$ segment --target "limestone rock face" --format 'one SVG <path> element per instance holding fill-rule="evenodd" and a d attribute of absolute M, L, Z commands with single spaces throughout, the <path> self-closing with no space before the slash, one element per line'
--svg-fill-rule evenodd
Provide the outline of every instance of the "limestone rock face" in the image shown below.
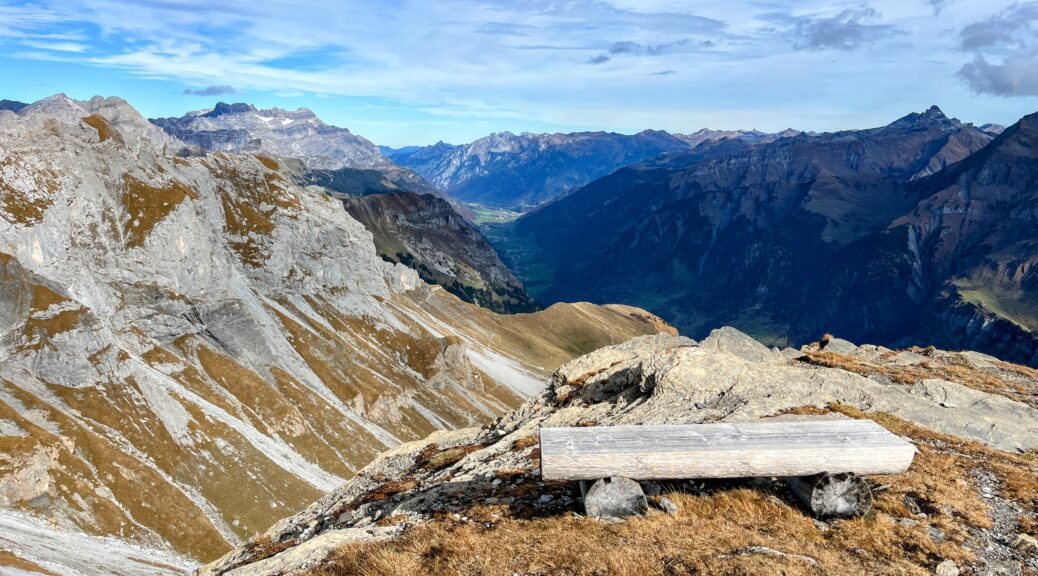
<path fill-rule="evenodd" d="M 117 537 L 200 561 L 210 560 L 341 484 L 385 449 L 439 430 L 484 424 L 540 391 L 544 376 L 587 346 L 614 343 L 659 329 L 642 310 L 566 305 L 522 318 L 502 317 L 466 303 L 419 280 L 413 270 L 378 258 L 371 234 L 326 193 L 295 186 L 274 157 L 218 153 L 188 158 L 173 155 L 181 144 L 146 121 L 122 100 L 96 98 L 82 103 L 59 95 L 12 112 L 0 110 L 0 439 L 5 443 L 0 465 L 0 523 L 33 522 L 53 540 L 68 534 Z M 41 561 L 71 571 L 76 545 Z M 2 542 L 24 556 L 44 553 L 33 541 Z"/>
<path fill-rule="evenodd" d="M 1020 451 L 1038 448 L 1037 377 L 1027 369 L 977 354 L 928 351 L 899 353 L 878 347 L 840 342 L 841 354 L 813 346 L 794 353 L 774 351 L 731 328 L 717 330 L 701 342 L 666 334 L 638 337 L 619 345 L 602 348 L 572 361 L 555 370 L 542 394 L 487 426 L 434 434 L 425 440 L 402 445 L 382 455 L 350 481 L 303 512 L 279 522 L 263 535 L 263 541 L 297 545 L 323 535 L 369 527 L 385 517 L 404 529 L 443 514 L 464 512 L 472 503 L 507 502 L 516 515 L 526 507 L 565 506 L 570 490 L 539 481 L 538 428 L 543 427 L 627 424 L 679 424 L 750 421 L 772 417 L 805 417 L 784 414 L 794 409 L 821 408 L 837 403 L 867 412 L 885 412 L 950 435 L 973 439 L 1001 450 Z M 252 561 L 257 552 L 246 546 L 203 568 L 200 574 L 273 574 Z M 888 374 L 917 367 L 915 383 L 892 380 Z M 981 381 L 1001 386 L 990 391 L 977 390 Z M 1021 389 L 1027 392 L 1016 400 L 1001 394 Z M 943 374 L 959 381 L 934 379 Z"/>

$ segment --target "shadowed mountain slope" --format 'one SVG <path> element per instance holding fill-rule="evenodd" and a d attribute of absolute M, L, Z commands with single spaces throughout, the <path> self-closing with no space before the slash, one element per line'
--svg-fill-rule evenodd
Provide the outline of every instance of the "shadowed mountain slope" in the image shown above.
<path fill-rule="evenodd" d="M 532 312 L 537 306 L 526 293 L 521 283 L 501 261 L 496 251 L 475 227 L 457 214 L 446 200 L 428 194 L 424 195 L 402 192 L 343 198 L 347 211 L 373 234 L 377 252 L 383 259 L 404 264 L 416 270 L 424 281 L 441 285 L 462 299 L 501 313 Z"/>
<path fill-rule="evenodd" d="M 997 317 L 1026 327 L 1030 319 L 1026 241 L 1033 238 L 1034 151 L 1030 116 L 992 140 L 989 135 L 931 109 L 876 129 L 784 138 L 771 143 L 699 149 L 658 162 L 622 169 L 489 234 L 533 296 L 541 303 L 572 299 L 628 302 L 654 311 L 695 337 L 720 324 L 733 324 L 771 343 L 804 343 L 828 331 L 883 343 L 914 342 L 979 349 L 1022 363 L 1035 364 L 1035 341 L 1028 330 L 994 330 L 989 326 Z M 944 325 L 962 326 L 964 330 L 939 332 Z"/>

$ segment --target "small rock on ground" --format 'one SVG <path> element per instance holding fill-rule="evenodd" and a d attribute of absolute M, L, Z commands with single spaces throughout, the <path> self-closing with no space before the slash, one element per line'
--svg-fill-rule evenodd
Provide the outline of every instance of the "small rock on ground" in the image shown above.
<path fill-rule="evenodd" d="M 955 562 L 950 560 L 945 560 L 938 564 L 935 570 L 935 574 L 938 576 L 959 576 L 960 571 Z"/>
<path fill-rule="evenodd" d="M 1029 552 L 1034 553 L 1038 552 L 1038 540 L 1030 535 L 1024 534 L 1019 534 L 1012 542 L 1011 546 L 1015 549 L 1025 552 Z"/>
<path fill-rule="evenodd" d="M 670 514 L 676 514 L 679 509 L 678 505 L 668 498 L 666 497 L 660 497 L 656 503 L 659 508 L 664 511 Z"/>
<path fill-rule="evenodd" d="M 642 488 L 638 482 L 627 478 L 619 477 L 613 477 L 608 479 L 601 479 L 595 482 L 588 491 L 584 499 L 585 510 L 588 516 L 596 518 L 622 518 L 630 516 L 643 515 L 648 511 L 648 503 Z"/>

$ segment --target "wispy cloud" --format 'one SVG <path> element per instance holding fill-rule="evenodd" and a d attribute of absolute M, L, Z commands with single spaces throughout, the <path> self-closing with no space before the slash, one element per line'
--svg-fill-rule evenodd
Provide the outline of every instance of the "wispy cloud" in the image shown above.
<path fill-rule="evenodd" d="M 1038 20 L 1038 3 L 1029 2 L 1022 4 L 1016 4 L 984 20 L 967 25 L 960 32 L 961 47 L 965 50 L 977 50 L 992 47 L 1019 47 L 1024 46 L 1034 39 L 1034 35 L 1031 29 L 1033 23 Z"/>
<path fill-rule="evenodd" d="M 73 42 L 61 42 L 33 40 L 25 40 L 19 43 L 23 46 L 37 49 L 61 52 L 82 53 L 87 51 L 88 47 L 86 44 Z"/>
<path fill-rule="evenodd" d="M 766 15 L 765 18 L 782 26 L 782 32 L 793 39 L 793 48 L 800 50 L 853 50 L 863 45 L 905 33 L 892 25 L 879 23 L 880 15 L 878 11 L 865 4 L 851 8 L 847 8 L 832 16 L 808 15 L 794 15 L 787 13 L 774 13 Z"/>
<path fill-rule="evenodd" d="M 215 85 L 200 89 L 185 89 L 182 94 L 197 96 L 208 96 L 231 95 L 237 92 L 234 87 L 227 85 Z"/>
<path fill-rule="evenodd" d="M 678 41 L 654 45 L 644 45 L 630 41 L 615 42 L 606 51 L 594 56 L 587 61 L 591 64 L 601 64 L 609 61 L 618 56 L 655 56 L 672 52 L 690 44 L 690 39 L 683 39 Z M 706 47 L 713 44 L 706 40 Z"/>
<path fill-rule="evenodd" d="M 1031 51 L 1005 57 L 1001 62 L 992 62 L 980 54 L 974 60 L 964 65 L 958 74 L 971 89 L 978 93 L 985 93 L 1003 97 L 1016 96 L 1038 96 L 1038 53 Z"/>
<path fill-rule="evenodd" d="M 975 93 L 1006 97 L 1017 96 L 1038 96 L 1038 2 L 1026 2 L 1013 5 L 985 19 L 963 27 L 959 35 L 961 49 L 973 53 L 973 59 L 962 66 L 957 75 Z"/>

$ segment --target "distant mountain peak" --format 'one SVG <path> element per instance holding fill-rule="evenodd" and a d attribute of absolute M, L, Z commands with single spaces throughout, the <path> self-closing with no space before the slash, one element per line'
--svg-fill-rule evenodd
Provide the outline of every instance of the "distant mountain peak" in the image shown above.
<path fill-rule="evenodd" d="M 923 113 L 924 117 L 935 119 L 946 119 L 947 117 L 937 105 L 933 105 Z"/>
<path fill-rule="evenodd" d="M 41 111 L 49 113 L 61 110 L 63 111 L 74 110 L 78 112 L 82 112 L 82 107 L 74 100 L 70 98 L 64 93 L 59 93 L 54 95 L 44 98 L 25 107 L 22 111 L 23 114 L 29 114 Z"/>
<path fill-rule="evenodd" d="M 895 121 L 885 128 L 902 128 L 907 129 L 921 127 L 938 127 L 948 129 L 957 128 L 961 126 L 961 122 L 957 119 L 947 117 L 938 106 L 934 105 L 921 113 L 913 112 Z"/>
<path fill-rule="evenodd" d="M 1001 141 L 1001 146 L 1007 146 L 1012 150 L 1012 154 L 1023 157 L 1038 158 L 1038 112 L 1023 117 L 1015 124 L 1005 129 L 995 142 Z"/>
<path fill-rule="evenodd" d="M 991 123 L 987 123 L 978 127 L 978 129 L 992 136 L 996 136 L 1000 134 L 1005 130 L 1005 126 L 998 124 Z"/>
<path fill-rule="evenodd" d="M 392 182 L 403 189 L 419 192 L 437 193 L 436 189 L 411 170 L 403 169 L 388 158 L 378 146 L 345 128 L 326 124 L 310 108 L 300 107 L 293 111 L 276 107 L 261 109 L 252 104 L 218 102 L 213 109 L 190 112 L 181 117 L 154 118 L 150 122 L 185 144 L 198 150 L 237 153 L 265 153 L 299 160 L 307 170 L 371 169 L 382 172 Z"/>
<path fill-rule="evenodd" d="M 238 114 L 252 112 L 257 112 L 256 106 L 245 103 L 236 103 L 230 104 L 222 102 L 218 102 L 212 110 L 201 116 L 213 118 L 229 114 Z"/>
<path fill-rule="evenodd" d="M 644 161 L 662 154 L 687 150 L 690 145 L 680 138 L 658 130 L 646 130 L 634 135 L 619 134 L 614 132 L 528 133 L 496 132 L 466 144 L 455 146 L 439 143 L 391 155 L 393 159 L 417 172 L 459 200 L 510 209 L 526 209 L 545 202 L 624 166 Z"/>
<path fill-rule="evenodd" d="M 123 98 L 113 97 L 94 96 L 88 100 L 75 100 L 63 93 L 59 93 L 20 108 L 16 112 L 20 117 L 44 120 L 53 119 L 65 124 L 79 124 L 86 116 L 97 115 L 103 116 L 122 137 L 129 137 L 122 140 L 124 144 L 133 147 L 143 146 L 160 150 L 167 145 L 173 144 L 174 140 L 161 130 L 154 126 Z"/>

